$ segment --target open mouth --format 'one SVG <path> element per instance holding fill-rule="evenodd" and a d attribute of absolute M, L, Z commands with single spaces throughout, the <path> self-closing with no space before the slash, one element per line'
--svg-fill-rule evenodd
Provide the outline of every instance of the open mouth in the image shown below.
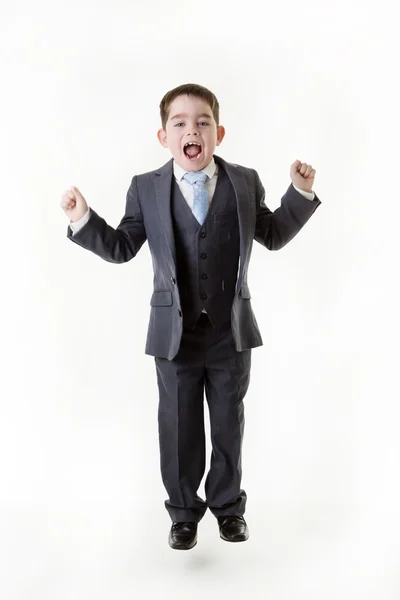
<path fill-rule="evenodd" d="M 187 142 L 184 146 L 184 153 L 186 157 L 190 160 L 197 160 L 201 157 L 202 153 L 202 147 L 200 143 L 196 142 Z"/>

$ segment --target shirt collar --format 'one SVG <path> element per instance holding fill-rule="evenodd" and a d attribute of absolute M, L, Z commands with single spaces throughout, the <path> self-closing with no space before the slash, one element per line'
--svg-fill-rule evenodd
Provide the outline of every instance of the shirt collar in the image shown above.
<path fill-rule="evenodd" d="M 210 162 L 204 169 L 200 170 L 205 173 L 210 180 L 214 175 L 216 171 L 217 167 L 213 156 Z M 174 175 L 178 181 L 181 181 L 184 176 L 187 173 L 174 159 L 173 164 L 173 169 Z"/>

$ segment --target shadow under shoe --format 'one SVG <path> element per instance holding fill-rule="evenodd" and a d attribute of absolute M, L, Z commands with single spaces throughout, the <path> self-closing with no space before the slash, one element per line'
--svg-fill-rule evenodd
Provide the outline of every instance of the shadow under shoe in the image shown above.
<path fill-rule="evenodd" d="M 181 550 L 188 550 L 192 548 L 196 545 L 197 541 L 197 522 L 176 522 L 172 524 L 170 531 L 168 542 L 171 548 Z"/>
<path fill-rule="evenodd" d="M 249 532 L 247 524 L 243 516 L 222 516 L 218 518 L 218 522 L 219 526 L 220 536 L 223 540 L 230 542 L 239 542 L 246 541 L 249 536 Z"/>

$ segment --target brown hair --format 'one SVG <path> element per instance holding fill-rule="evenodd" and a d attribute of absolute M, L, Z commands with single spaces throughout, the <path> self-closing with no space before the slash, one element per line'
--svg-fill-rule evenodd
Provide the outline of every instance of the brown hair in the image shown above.
<path fill-rule="evenodd" d="M 188 83 L 177 87 L 167 92 L 161 101 L 160 106 L 160 115 L 163 129 L 165 129 L 171 104 L 179 95 L 192 95 L 201 98 L 207 102 L 212 110 L 213 116 L 218 127 L 219 123 L 219 104 L 215 95 L 209 90 L 201 85 Z"/>

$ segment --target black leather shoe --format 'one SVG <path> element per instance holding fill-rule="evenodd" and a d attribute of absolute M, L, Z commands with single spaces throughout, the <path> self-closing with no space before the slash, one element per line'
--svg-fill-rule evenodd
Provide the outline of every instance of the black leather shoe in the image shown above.
<path fill-rule="evenodd" d="M 171 548 L 176 549 L 183 550 L 187 550 L 192 548 L 196 545 L 197 541 L 197 522 L 176 522 L 172 524 L 170 532 L 168 541 Z"/>
<path fill-rule="evenodd" d="M 248 527 L 243 517 L 231 516 L 223 516 L 218 518 L 220 536 L 223 540 L 231 542 L 239 542 L 248 540 L 249 534 Z"/>

